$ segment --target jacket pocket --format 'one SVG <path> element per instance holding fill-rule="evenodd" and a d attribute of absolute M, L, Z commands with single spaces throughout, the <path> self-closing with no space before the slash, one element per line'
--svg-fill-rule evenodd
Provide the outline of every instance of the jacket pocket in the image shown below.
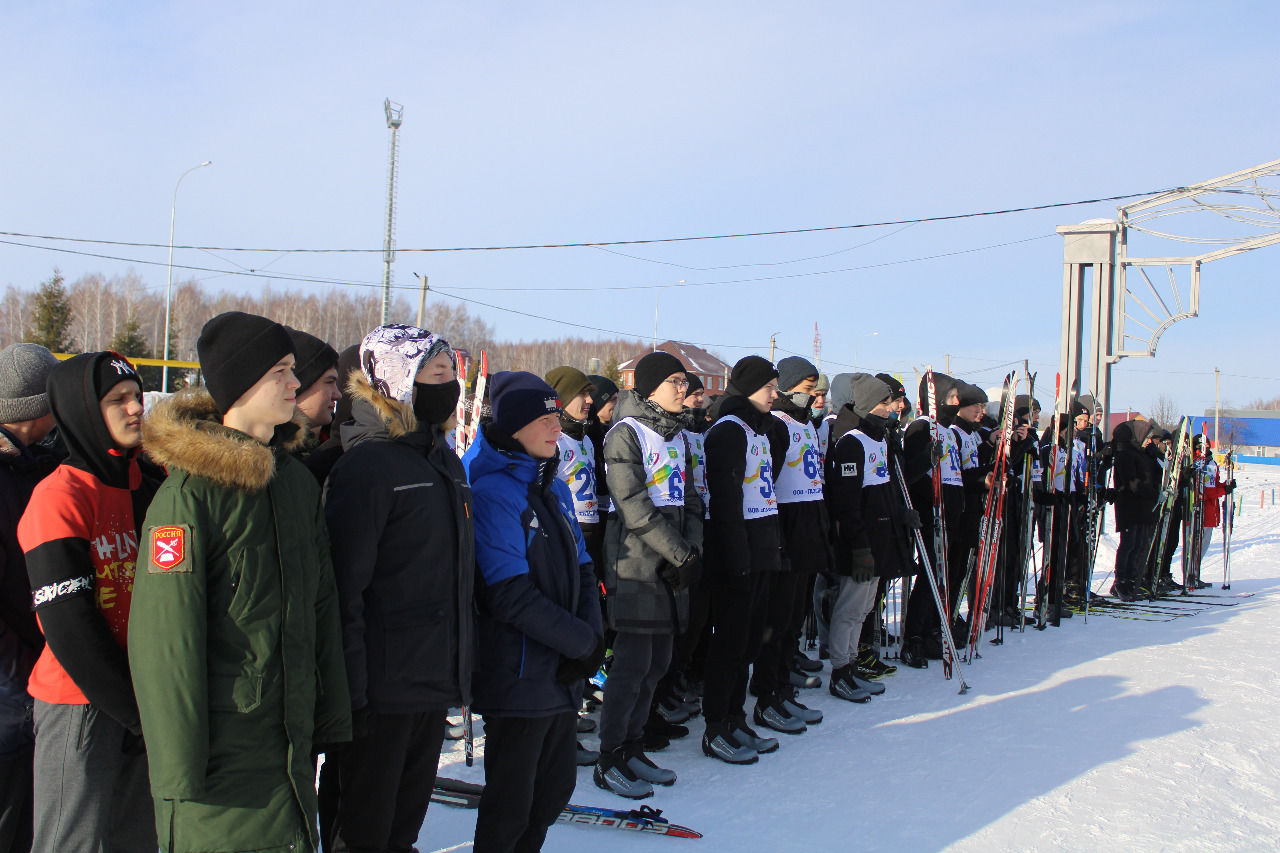
<path fill-rule="evenodd" d="M 450 605 L 428 604 L 388 613 L 385 618 L 385 676 L 388 680 L 419 683 L 442 677 L 444 672 L 448 672 L 456 656 L 457 637 L 451 635 Z"/>
<path fill-rule="evenodd" d="M 263 677 L 253 675 L 224 675 L 210 674 L 209 679 L 209 706 L 211 710 L 232 711 L 242 713 L 248 713 L 257 709 L 261 703 Z"/>

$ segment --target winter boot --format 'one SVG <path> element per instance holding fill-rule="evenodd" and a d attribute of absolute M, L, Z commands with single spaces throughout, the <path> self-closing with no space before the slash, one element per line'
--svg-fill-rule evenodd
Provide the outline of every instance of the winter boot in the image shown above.
<path fill-rule="evenodd" d="M 579 766 L 590 766 L 597 763 L 600 757 L 600 752 L 587 748 L 579 741 L 577 742 L 576 763 Z"/>
<path fill-rule="evenodd" d="M 874 648 L 870 645 L 860 646 L 856 664 L 857 674 L 865 680 L 872 680 L 896 673 L 898 667 L 887 664 L 880 660 Z"/>
<path fill-rule="evenodd" d="M 753 717 L 756 724 L 787 734 L 802 734 L 807 727 L 804 721 L 799 717 L 791 714 L 776 697 L 766 696 L 760 698 L 754 707 Z"/>
<path fill-rule="evenodd" d="M 824 669 L 821 661 L 815 661 L 804 654 L 797 651 L 794 656 L 792 665 L 792 669 L 799 672 L 814 673 L 820 672 Z"/>
<path fill-rule="evenodd" d="M 652 796 L 654 792 L 651 783 L 638 777 L 628 764 L 625 748 L 621 747 L 601 755 L 595 766 L 593 777 L 595 784 L 602 789 L 609 791 L 629 799 L 642 799 Z"/>
<path fill-rule="evenodd" d="M 793 687 L 809 689 L 820 687 L 822 684 L 822 680 L 816 676 L 811 675 L 803 672 L 795 672 L 794 670 L 789 672 L 789 682 Z"/>
<path fill-rule="evenodd" d="M 798 701 L 794 687 L 779 694 L 784 709 L 793 716 L 801 719 L 808 725 L 814 725 L 822 722 L 823 714 L 821 710 L 810 708 Z"/>
<path fill-rule="evenodd" d="M 584 714 L 580 714 L 577 723 L 577 732 L 580 734 L 591 733 L 597 730 L 597 724 L 595 720 L 589 717 Z"/>
<path fill-rule="evenodd" d="M 870 701 L 870 693 L 856 684 L 853 676 L 854 664 L 847 664 L 834 670 L 833 669 L 829 691 L 832 695 L 850 702 L 863 703 Z"/>
<path fill-rule="evenodd" d="M 924 639 L 918 635 L 906 638 L 901 654 L 901 659 L 904 664 L 912 668 L 923 669 L 928 667 L 928 659 L 924 653 Z"/>
<path fill-rule="evenodd" d="M 878 682 L 864 679 L 861 675 L 859 670 L 855 667 L 850 678 L 854 685 L 864 690 L 872 696 L 882 695 L 886 689 L 884 685 Z"/>
<path fill-rule="evenodd" d="M 673 696 L 667 695 L 657 702 L 655 708 L 656 714 L 664 721 L 671 724 L 679 724 L 687 721 L 691 716 L 690 712 L 680 700 Z"/>
<path fill-rule="evenodd" d="M 641 744 L 637 743 L 624 744 L 622 749 L 625 756 L 626 765 L 638 779 L 656 785 L 669 786 L 675 783 L 677 777 L 675 772 L 658 766 L 645 755 Z"/>
<path fill-rule="evenodd" d="M 757 750 L 739 742 L 730 731 L 726 723 L 708 723 L 702 741 L 702 750 L 705 755 L 716 758 L 729 764 L 740 765 L 754 764 L 759 760 Z"/>
<path fill-rule="evenodd" d="M 747 725 L 745 716 L 731 718 L 730 727 L 732 735 L 738 742 L 753 748 L 760 754 L 772 753 L 779 749 L 780 743 L 776 738 L 768 737 L 761 737 Z"/>

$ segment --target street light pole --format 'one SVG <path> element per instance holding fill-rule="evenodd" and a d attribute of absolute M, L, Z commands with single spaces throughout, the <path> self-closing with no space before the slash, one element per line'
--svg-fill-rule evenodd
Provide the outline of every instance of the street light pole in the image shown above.
<path fill-rule="evenodd" d="M 170 355 L 171 304 L 172 296 L 173 270 L 174 229 L 176 216 L 176 201 L 179 188 L 183 179 L 193 171 L 211 165 L 213 161 L 205 161 L 183 172 L 175 185 L 172 202 L 168 254 L 168 278 L 166 290 L 163 358 L 165 363 L 162 368 L 161 391 L 167 391 L 168 362 Z"/>

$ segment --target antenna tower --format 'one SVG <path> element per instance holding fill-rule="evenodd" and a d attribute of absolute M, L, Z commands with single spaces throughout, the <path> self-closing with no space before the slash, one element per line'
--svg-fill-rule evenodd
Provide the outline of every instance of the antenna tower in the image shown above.
<path fill-rule="evenodd" d="M 821 337 L 816 320 L 814 326 L 813 350 L 815 367 L 821 370 Z"/>
<path fill-rule="evenodd" d="M 386 233 L 384 241 L 384 254 L 383 295 L 380 324 L 384 325 L 388 323 L 391 304 L 391 267 L 395 258 L 394 245 L 394 233 L 397 193 L 398 159 L 398 132 L 402 123 L 403 105 L 385 99 L 384 105 L 387 127 L 391 130 L 386 218 Z"/>

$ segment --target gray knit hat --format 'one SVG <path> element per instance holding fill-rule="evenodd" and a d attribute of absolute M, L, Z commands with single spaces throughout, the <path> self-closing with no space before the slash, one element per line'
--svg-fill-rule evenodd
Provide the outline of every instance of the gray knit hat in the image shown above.
<path fill-rule="evenodd" d="M 47 378 L 51 369 L 58 364 L 58 360 L 43 346 L 30 343 L 17 343 L 0 350 L 0 423 L 15 423 L 37 419 L 51 413 L 46 391 Z"/>

